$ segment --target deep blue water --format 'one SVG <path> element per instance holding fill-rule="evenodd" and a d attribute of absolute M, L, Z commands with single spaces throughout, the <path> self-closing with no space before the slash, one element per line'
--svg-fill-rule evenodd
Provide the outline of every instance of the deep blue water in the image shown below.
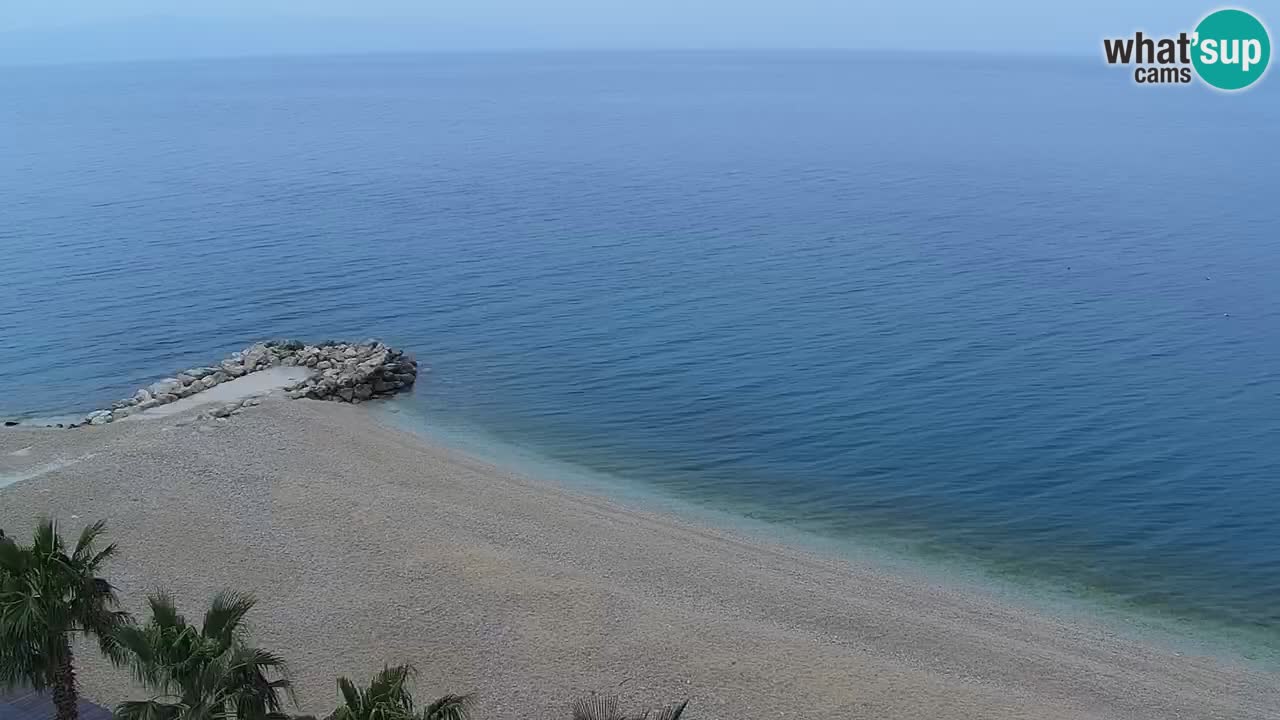
<path fill-rule="evenodd" d="M 0 415 L 33 417 L 96 408 L 156 378 L 271 336 L 379 338 L 414 348 L 435 370 L 412 400 L 429 418 L 455 419 L 548 456 L 618 475 L 670 494 L 839 537 L 869 538 L 1111 598 L 1272 638 L 1280 633 L 1280 134 L 1280 84 L 1229 97 L 1200 88 L 1141 88 L 1102 62 L 994 57 L 774 53 L 442 56 L 229 61 L 0 69 Z"/>

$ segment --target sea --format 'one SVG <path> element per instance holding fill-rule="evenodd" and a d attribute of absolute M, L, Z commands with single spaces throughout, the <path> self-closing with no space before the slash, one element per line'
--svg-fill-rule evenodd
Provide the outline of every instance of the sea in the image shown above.
<path fill-rule="evenodd" d="M 1280 101 L 1278 77 L 1240 94 L 1193 86 L 1143 86 L 1097 58 L 938 54 L 779 51 L 442 54 L 205 60 L 0 68 L 0 418 L 35 423 L 97 409 L 145 384 L 267 338 L 382 340 L 413 350 L 427 368 L 414 392 L 381 410 L 479 454 L 600 478 L 669 500 L 833 543 L 856 555 L 877 553 L 1099 608 L 1188 634 L 1223 638 L 1250 658 L 1280 657 Z"/>

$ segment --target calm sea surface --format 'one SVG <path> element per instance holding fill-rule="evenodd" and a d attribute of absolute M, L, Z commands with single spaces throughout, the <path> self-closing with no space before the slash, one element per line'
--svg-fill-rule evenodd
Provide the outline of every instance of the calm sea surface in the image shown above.
<path fill-rule="evenodd" d="M 677 497 L 842 538 L 872 538 L 927 556 L 975 562 L 1004 577 L 1048 580 L 1072 591 L 1231 628 L 1280 648 L 1280 91 L 1280 77 L 1235 97 L 1197 87 L 1141 88 L 1099 61 L 939 56 L 783 53 L 439 56 L 226 61 L 0 69 L 0 417 L 42 417 L 99 407 L 152 380 L 268 337 L 383 339 L 413 348 L 434 370 L 410 400 L 425 417 L 478 428 L 493 437 Z"/>

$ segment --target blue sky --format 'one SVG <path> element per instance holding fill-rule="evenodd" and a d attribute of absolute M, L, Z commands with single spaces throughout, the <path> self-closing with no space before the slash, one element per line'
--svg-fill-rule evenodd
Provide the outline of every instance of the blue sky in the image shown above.
<path fill-rule="evenodd" d="M 54 62 L 168 57 L 347 52 L 551 48 L 559 49 L 638 48 L 795 48 L 930 49 L 1095 54 L 1101 37 L 1141 30 L 1170 33 L 1193 27 L 1196 20 L 1218 5 L 1188 0 L 890 0 L 519 0 L 215 0 L 199 3 L 164 0 L 0 0 L 0 62 Z"/>

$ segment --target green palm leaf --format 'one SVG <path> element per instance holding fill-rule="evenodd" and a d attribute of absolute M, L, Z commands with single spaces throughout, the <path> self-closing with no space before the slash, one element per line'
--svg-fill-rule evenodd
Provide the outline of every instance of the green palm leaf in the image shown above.
<path fill-rule="evenodd" d="M 247 594 L 225 591 L 214 597 L 199 629 L 186 621 L 168 595 L 160 594 L 148 598 L 152 614 L 145 626 L 121 628 L 112 638 L 127 657 L 135 678 L 159 695 L 146 703 L 122 704 L 116 712 L 177 712 L 171 717 L 139 717 L 132 720 L 289 720 L 284 712 L 286 700 L 293 700 L 287 665 L 279 655 L 248 644 L 243 625 L 246 614 L 253 606 L 253 598 Z"/>
<path fill-rule="evenodd" d="M 115 545 L 96 551 L 97 542 L 106 531 L 102 521 L 82 529 L 73 551 L 69 555 L 56 522 L 46 519 L 36 525 L 30 546 L 20 545 L 11 537 L 0 538 L 0 684 L 26 683 L 37 689 L 56 688 L 57 713 L 59 720 L 74 720 L 78 714 L 71 635 L 95 636 L 103 652 L 114 662 L 122 659 L 114 639 L 115 632 L 129 623 L 129 615 L 120 610 L 114 587 L 99 575 L 105 563 L 115 554 Z"/>
<path fill-rule="evenodd" d="M 474 696 L 468 695 L 450 695 L 440 697 L 428 705 L 422 713 L 422 720 L 469 720 Z"/>
<path fill-rule="evenodd" d="M 342 703 L 331 716 L 330 720 L 468 720 L 473 702 L 473 695 L 445 695 L 432 702 L 420 713 L 415 713 L 415 703 L 409 684 L 416 674 L 414 666 L 406 665 L 387 666 L 373 676 L 367 688 L 361 688 L 348 678 L 339 678 L 337 684 Z"/>

